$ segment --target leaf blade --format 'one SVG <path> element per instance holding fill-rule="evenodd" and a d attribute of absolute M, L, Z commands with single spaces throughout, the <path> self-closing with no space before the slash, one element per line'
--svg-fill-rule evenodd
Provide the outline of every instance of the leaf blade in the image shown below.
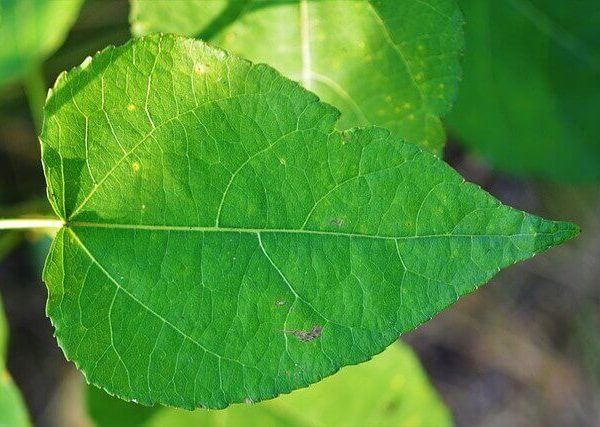
<path fill-rule="evenodd" d="M 190 39 L 159 35 L 142 38 L 98 54 L 91 62 L 61 78 L 48 102 L 42 139 L 45 170 L 53 205 L 67 222 L 54 241 L 43 275 L 49 289 L 48 311 L 63 351 L 85 373 L 88 380 L 128 400 L 193 408 L 200 405 L 218 409 L 235 402 L 264 400 L 316 382 L 346 365 L 359 363 L 382 351 L 403 332 L 412 329 L 491 278 L 500 269 L 574 236 L 579 230 L 572 224 L 549 221 L 508 208 L 462 178 L 437 158 L 376 128 L 336 131 L 337 111 L 266 65 L 255 65 Z"/>

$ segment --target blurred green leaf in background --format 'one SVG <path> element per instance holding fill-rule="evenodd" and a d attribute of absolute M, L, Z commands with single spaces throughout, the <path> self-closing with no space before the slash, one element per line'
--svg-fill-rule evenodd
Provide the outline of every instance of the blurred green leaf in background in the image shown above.
<path fill-rule="evenodd" d="M 407 345 L 400 343 L 393 345 L 370 362 L 359 366 L 346 367 L 339 373 L 305 389 L 268 401 L 255 404 L 239 404 L 222 411 L 198 410 L 192 412 L 170 408 L 150 408 L 124 402 L 111 396 L 96 388 L 88 388 L 88 404 L 91 416 L 99 427 L 122 427 L 141 425 L 148 427 L 178 426 L 229 427 L 245 426 L 250 427 L 314 427 L 347 426 L 364 427 L 368 426 L 443 427 L 452 425 L 452 418 L 448 410 L 428 381 L 427 377 L 416 356 Z"/>
<path fill-rule="evenodd" d="M 0 86 L 10 81 L 21 77 L 30 71 L 61 45 L 65 38 L 67 32 L 76 19 L 83 0 L 0 0 Z"/>
<path fill-rule="evenodd" d="M 40 67 L 41 63 L 63 43 L 69 30 L 78 16 L 83 0 L 0 0 L 0 88 L 11 82 L 22 80 L 29 102 L 32 116 L 37 130 L 41 130 L 42 120 L 42 110 L 47 89 L 46 81 Z"/>
<path fill-rule="evenodd" d="M 494 166 L 511 173 L 563 182 L 596 182 L 600 180 L 600 2 L 596 0 L 459 0 L 466 18 L 466 56 L 464 62 L 464 76 L 457 104 L 447 119 L 451 133 L 472 150 L 481 155 Z"/>
<path fill-rule="evenodd" d="M 19 392 L 6 368 L 6 354 L 8 342 L 8 327 L 4 313 L 2 301 L 0 298 L 0 427 L 25 427 L 30 425 L 26 408 Z"/>

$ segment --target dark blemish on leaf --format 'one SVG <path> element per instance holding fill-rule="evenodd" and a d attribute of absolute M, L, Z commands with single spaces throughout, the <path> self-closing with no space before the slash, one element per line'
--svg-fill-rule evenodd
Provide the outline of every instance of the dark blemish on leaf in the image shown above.
<path fill-rule="evenodd" d="M 195 64 L 194 69 L 195 73 L 201 75 L 206 73 L 208 68 L 206 65 L 199 63 L 197 64 Z"/>
<path fill-rule="evenodd" d="M 286 301 L 281 299 L 279 300 L 278 300 L 274 303 L 278 306 L 282 306 L 286 304 Z"/>
<path fill-rule="evenodd" d="M 343 226 L 345 221 L 344 220 L 343 218 L 336 218 L 331 221 L 331 223 L 337 226 L 338 228 Z"/>
<path fill-rule="evenodd" d="M 308 342 L 320 337 L 321 338 L 323 326 L 316 325 L 310 330 L 297 330 L 285 331 L 283 332 L 295 335 L 300 341 L 304 342 Z"/>
<path fill-rule="evenodd" d="M 341 131 L 341 140 L 342 138 L 341 144 L 344 145 L 349 141 L 351 137 L 351 133 L 347 131 L 343 131 L 342 133 Z"/>
<path fill-rule="evenodd" d="M 399 407 L 399 403 L 396 401 L 390 401 L 385 407 L 385 412 L 389 414 L 390 414 L 396 411 Z"/>

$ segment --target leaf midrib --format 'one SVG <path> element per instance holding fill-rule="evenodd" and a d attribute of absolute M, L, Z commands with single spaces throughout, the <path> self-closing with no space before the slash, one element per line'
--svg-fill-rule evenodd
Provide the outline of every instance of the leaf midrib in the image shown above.
<path fill-rule="evenodd" d="M 266 229 L 234 227 L 190 226 L 166 225 L 140 224 L 106 223 L 100 223 L 81 221 L 72 221 L 64 226 L 74 232 L 73 229 L 78 227 L 83 228 L 117 229 L 132 230 L 163 231 L 169 232 L 171 231 L 180 232 L 216 232 L 229 233 L 264 234 L 294 234 L 359 238 L 382 240 L 410 240 L 442 238 L 503 238 L 541 236 L 552 236 L 562 232 L 566 232 L 569 230 L 561 230 L 557 232 L 539 233 L 495 234 L 482 234 L 448 233 L 430 234 L 406 236 L 384 236 L 345 232 L 321 230 L 299 229 Z"/>

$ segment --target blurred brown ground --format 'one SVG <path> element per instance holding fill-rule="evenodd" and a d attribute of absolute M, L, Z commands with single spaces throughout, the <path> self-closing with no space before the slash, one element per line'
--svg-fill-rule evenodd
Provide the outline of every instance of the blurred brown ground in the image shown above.
<path fill-rule="evenodd" d="M 469 180 L 477 183 L 507 204 L 534 213 L 556 219 L 574 220 L 584 228 L 581 236 L 568 244 L 504 271 L 496 279 L 473 295 L 463 298 L 453 307 L 404 337 L 418 352 L 433 381 L 454 413 L 458 426 L 599 426 L 600 422 L 600 253 L 599 187 L 562 187 L 508 177 L 493 171 L 479 160 L 465 154 L 455 142 L 451 142 L 446 154 L 447 161 Z M 63 426 L 54 415 L 61 402 L 59 393 L 72 386 L 64 378 L 78 378 L 55 343 L 49 321 L 44 314 L 46 290 L 40 279 L 40 267 L 48 243 L 31 234 L 28 242 L 19 244 L 0 264 L 0 291 L 4 299 L 11 328 L 9 368 L 23 393 L 37 426 Z M 16 85 L 0 92 L 0 216 L 27 213 L 44 213 L 48 211 L 38 146 L 23 90 Z M 49 86 L 59 72 L 81 62 L 84 57 L 110 44 L 122 44 L 129 36 L 127 19 L 128 3 L 120 0 L 89 1 L 67 42 L 46 64 L 44 69 Z"/>

